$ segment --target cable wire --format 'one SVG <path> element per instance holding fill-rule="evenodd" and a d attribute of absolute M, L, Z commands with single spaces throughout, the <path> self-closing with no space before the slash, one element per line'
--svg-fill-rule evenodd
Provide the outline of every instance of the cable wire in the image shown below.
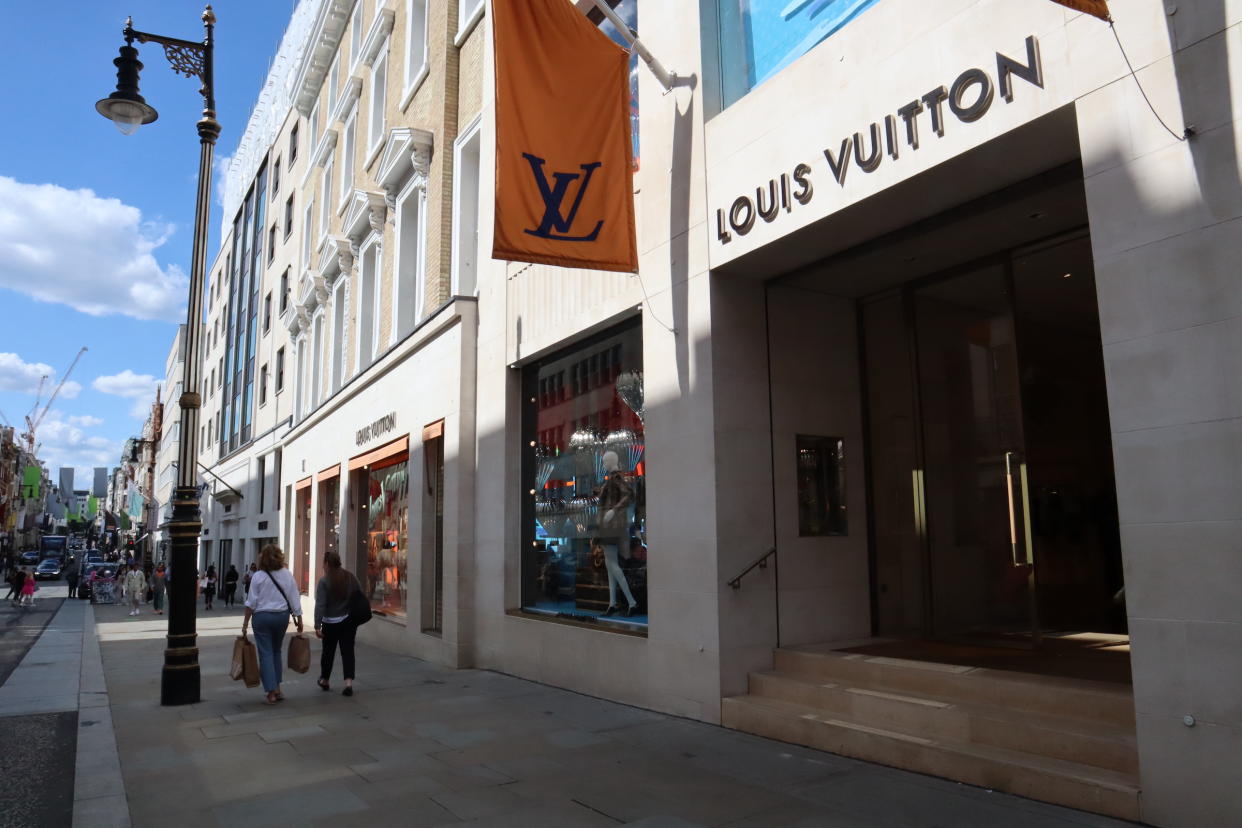
<path fill-rule="evenodd" d="M 1131 62 L 1118 35 L 1114 21 L 1110 17 L 1108 23 L 1128 68 L 1131 76 L 1135 81 L 1137 87 L 1152 113 L 1169 134 L 1176 140 L 1182 142 L 1186 141 L 1194 132 L 1192 128 L 1186 127 L 1182 135 L 1178 135 L 1165 121 L 1156 110 L 1138 78 Z"/>

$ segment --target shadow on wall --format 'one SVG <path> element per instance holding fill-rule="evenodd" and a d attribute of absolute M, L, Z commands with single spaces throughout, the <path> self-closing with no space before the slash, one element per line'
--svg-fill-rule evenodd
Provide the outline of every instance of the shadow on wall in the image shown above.
<path fill-rule="evenodd" d="M 1232 109 L 1228 40 L 1224 33 L 1227 23 L 1225 0 L 1196 0 L 1180 9 L 1174 5 L 1169 6 L 1165 16 L 1180 101 L 1183 124 L 1198 133 L 1189 144 L 1201 195 L 1206 207 L 1217 221 L 1226 220 L 1242 201 L 1242 185 L 1240 181 Z M 1179 125 L 1170 124 L 1176 132 Z"/>

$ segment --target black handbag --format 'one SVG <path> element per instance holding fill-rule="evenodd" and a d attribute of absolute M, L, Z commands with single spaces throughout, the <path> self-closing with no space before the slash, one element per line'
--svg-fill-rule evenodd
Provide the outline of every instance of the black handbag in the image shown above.
<path fill-rule="evenodd" d="M 369 601 L 361 590 L 357 588 L 351 593 L 348 604 L 348 618 L 356 626 L 360 626 L 372 620 L 373 614 Z"/>

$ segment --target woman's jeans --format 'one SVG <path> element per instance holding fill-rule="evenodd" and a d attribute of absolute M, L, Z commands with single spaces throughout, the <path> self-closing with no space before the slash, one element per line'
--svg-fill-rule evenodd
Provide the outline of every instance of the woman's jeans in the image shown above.
<path fill-rule="evenodd" d="M 355 655 L 354 648 L 357 625 L 348 618 L 338 623 L 322 623 L 323 646 L 321 657 L 321 676 L 325 681 L 330 678 L 333 666 L 336 647 L 340 646 L 344 679 L 352 681 L 355 677 Z"/>
<path fill-rule="evenodd" d="M 282 662 L 281 653 L 283 641 L 289 622 L 289 611 L 265 611 L 254 613 L 252 620 L 253 632 L 259 661 L 261 681 L 264 691 L 271 692 L 278 690 L 282 679 Z"/>

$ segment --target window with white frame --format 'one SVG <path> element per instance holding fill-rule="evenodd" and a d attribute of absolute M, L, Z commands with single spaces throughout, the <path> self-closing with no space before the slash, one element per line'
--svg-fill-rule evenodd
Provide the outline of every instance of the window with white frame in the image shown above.
<path fill-rule="evenodd" d="M 323 316 L 321 311 L 316 313 L 313 324 L 311 367 L 309 379 L 310 385 L 310 406 L 311 410 L 317 407 L 320 401 L 320 396 L 322 370 L 323 334 Z"/>
<path fill-rule="evenodd" d="M 344 380 L 345 354 L 345 291 L 346 277 L 342 276 L 338 278 L 338 283 L 334 292 L 333 306 L 331 386 L 332 394 L 339 390 Z"/>
<path fill-rule="evenodd" d="M 309 135 L 310 145 L 310 149 L 312 156 L 314 150 L 318 143 L 319 135 L 319 105 L 317 101 L 309 117 L 310 131 Z"/>
<path fill-rule="evenodd" d="M 476 15 L 481 14 L 482 8 L 484 4 L 484 0 L 458 0 L 459 7 L 458 28 L 458 35 L 463 34 L 473 23 L 477 19 Z"/>
<path fill-rule="evenodd" d="M 427 27 L 426 0 L 406 0 L 406 26 L 404 82 L 406 91 L 409 90 L 425 71 L 427 51 Z"/>
<path fill-rule="evenodd" d="M 339 95 L 340 79 L 340 69 L 339 52 L 338 56 L 334 57 L 328 73 L 328 102 L 327 111 L 330 113 L 334 112 Z"/>
<path fill-rule="evenodd" d="M 358 307 L 357 345 L 358 359 L 358 372 L 364 371 L 375 359 L 378 336 L 378 317 L 377 310 L 379 294 L 379 248 L 378 239 L 373 236 L 371 240 L 364 245 L 359 262 L 360 292 Z"/>
<path fill-rule="evenodd" d="M 294 410 L 296 420 L 300 420 L 304 417 L 303 404 L 304 381 L 303 376 L 306 368 L 305 359 L 305 342 L 303 337 L 298 338 L 296 355 L 297 359 L 295 367 L 295 377 Z"/>
<path fill-rule="evenodd" d="M 309 266 L 311 249 L 311 239 L 312 233 L 309 231 L 312 225 L 313 211 L 313 200 L 306 204 L 302 229 L 303 234 L 302 239 L 302 254 L 301 259 L 303 267 Z"/>
<path fill-rule="evenodd" d="M 383 138 L 386 121 L 386 91 L 387 69 L 387 51 L 373 63 L 371 83 L 370 110 L 370 127 L 368 147 L 368 158 L 376 150 Z"/>
<path fill-rule="evenodd" d="M 342 164 L 341 177 L 341 201 L 346 201 L 351 197 L 353 186 L 353 178 L 355 158 L 357 108 L 356 106 L 346 121 L 341 159 Z"/>
<path fill-rule="evenodd" d="M 424 181 L 420 178 L 410 182 L 398 196 L 396 220 L 396 298 L 393 304 L 393 328 L 398 340 L 411 332 L 423 314 L 425 288 L 424 239 L 426 231 L 425 216 L 426 189 Z"/>
<path fill-rule="evenodd" d="M 356 0 L 351 20 L 351 38 L 349 58 L 351 66 L 356 66 L 361 56 L 361 49 L 364 35 L 363 22 L 364 0 Z"/>
<path fill-rule="evenodd" d="M 321 201 L 319 223 L 319 238 L 323 238 L 328 231 L 331 206 L 335 203 L 332 198 L 332 192 L 334 177 L 334 159 L 330 158 L 324 168 L 322 180 L 323 194 Z"/>
<path fill-rule="evenodd" d="M 455 142 L 455 181 L 452 262 L 453 260 L 452 289 L 455 295 L 471 296 L 477 294 L 478 256 L 480 149 L 480 137 L 479 124 L 476 120 Z"/>

